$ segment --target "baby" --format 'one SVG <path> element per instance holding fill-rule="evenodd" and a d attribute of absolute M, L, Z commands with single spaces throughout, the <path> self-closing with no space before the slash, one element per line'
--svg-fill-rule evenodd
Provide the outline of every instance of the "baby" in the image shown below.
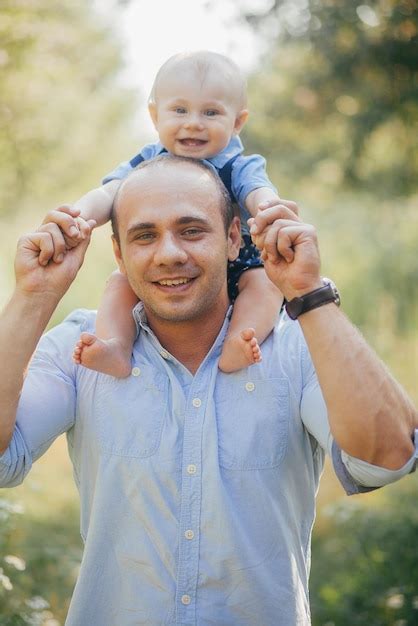
<path fill-rule="evenodd" d="M 99 226 L 109 220 L 114 198 L 120 183 L 138 164 L 165 152 L 181 156 L 208 161 L 218 172 L 234 202 L 238 203 L 243 226 L 242 231 L 243 244 L 238 259 L 228 264 L 228 287 L 230 296 L 234 303 L 233 313 L 218 366 L 224 372 L 235 371 L 262 360 L 259 345 L 271 331 L 283 300 L 282 295 L 266 276 L 260 256 L 246 229 L 246 218 L 256 215 L 258 211 L 280 202 L 277 192 L 267 177 L 265 170 L 265 161 L 260 155 L 242 156 L 243 148 L 239 135 L 248 117 L 246 105 L 246 84 L 238 66 L 227 57 L 213 52 L 203 51 L 175 55 L 163 64 L 156 76 L 149 101 L 149 112 L 159 136 L 159 142 L 147 145 L 133 159 L 120 165 L 104 179 L 102 187 L 90 191 L 75 204 L 83 219 L 95 219 Z M 122 273 L 115 272 L 109 280 L 97 315 L 96 334 L 83 333 L 74 351 L 74 362 L 116 377 L 127 377 L 131 370 L 131 352 L 136 333 L 132 310 L 138 300 Z"/>

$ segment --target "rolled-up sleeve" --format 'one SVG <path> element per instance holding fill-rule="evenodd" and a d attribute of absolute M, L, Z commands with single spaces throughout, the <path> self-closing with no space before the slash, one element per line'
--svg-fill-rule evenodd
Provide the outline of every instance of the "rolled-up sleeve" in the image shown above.
<path fill-rule="evenodd" d="M 61 324 L 46 334 L 40 341 L 27 373 L 18 406 L 16 424 L 11 441 L 7 449 L 0 457 L 0 487 L 10 487 L 20 484 L 31 469 L 33 462 L 43 454 L 57 437 L 71 428 L 74 424 L 76 401 L 75 366 L 71 359 L 71 352 L 80 334 L 85 328 L 85 315 L 81 312 L 76 312 L 70 316 Z"/>
<path fill-rule="evenodd" d="M 308 351 L 304 348 L 304 383 L 301 404 L 301 416 L 305 427 L 312 436 L 316 439 L 319 444 L 331 457 L 334 470 L 341 484 L 348 495 L 371 491 L 396 481 L 415 470 L 418 453 L 418 431 L 415 431 L 415 452 L 402 468 L 395 470 L 390 470 L 367 462 L 349 455 L 339 448 L 331 435 L 327 413 L 327 409 Z"/>

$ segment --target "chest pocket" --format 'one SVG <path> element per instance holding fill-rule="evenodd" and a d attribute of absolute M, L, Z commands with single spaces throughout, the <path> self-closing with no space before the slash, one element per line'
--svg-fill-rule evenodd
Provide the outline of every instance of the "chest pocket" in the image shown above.
<path fill-rule="evenodd" d="M 278 467 L 286 452 L 290 419 L 288 381 L 280 378 L 257 380 L 234 379 L 230 376 L 226 377 L 221 376 L 215 393 L 218 433 L 219 461 L 221 466 L 228 469 L 245 470 L 271 468 Z"/>
<path fill-rule="evenodd" d="M 163 426 L 165 422 L 168 400 L 168 380 L 163 374 L 153 371 L 147 371 L 147 367 L 140 365 L 133 369 L 134 375 L 122 380 L 104 376 L 99 376 L 95 395 L 97 399 L 95 410 L 95 421 L 100 449 L 104 452 L 125 457 L 143 458 L 152 456 L 159 448 Z"/>

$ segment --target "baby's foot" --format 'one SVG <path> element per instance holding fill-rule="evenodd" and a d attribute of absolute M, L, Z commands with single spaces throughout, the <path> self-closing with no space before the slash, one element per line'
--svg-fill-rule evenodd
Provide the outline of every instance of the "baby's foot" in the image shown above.
<path fill-rule="evenodd" d="M 75 347 L 73 354 L 73 360 L 76 364 L 119 378 L 126 378 L 131 372 L 131 352 L 124 348 L 117 339 L 102 340 L 92 334 L 83 332 Z"/>
<path fill-rule="evenodd" d="M 219 363 L 219 369 L 224 372 L 228 373 L 237 371 L 262 360 L 261 351 L 253 328 L 247 328 L 238 335 L 227 337 L 225 341 Z"/>

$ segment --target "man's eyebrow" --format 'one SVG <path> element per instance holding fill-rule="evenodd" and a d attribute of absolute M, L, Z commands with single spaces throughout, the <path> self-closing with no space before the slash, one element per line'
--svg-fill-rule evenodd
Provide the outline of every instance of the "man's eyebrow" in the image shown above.
<path fill-rule="evenodd" d="M 128 228 L 127 233 L 128 235 L 139 230 L 145 230 L 152 229 L 156 228 L 156 224 L 151 222 L 139 222 L 132 225 L 132 226 Z"/>
<path fill-rule="evenodd" d="M 209 226 L 210 222 L 205 218 L 199 216 L 193 215 L 186 215 L 177 219 L 175 222 L 179 226 L 191 224 L 191 223 L 200 224 L 204 226 Z M 136 232 L 144 230 L 152 230 L 158 228 L 157 224 L 153 222 L 137 222 L 128 228 L 127 233 L 128 236 Z"/>
<path fill-rule="evenodd" d="M 176 222 L 179 225 L 186 225 L 190 223 L 198 223 L 204 225 L 209 225 L 209 221 L 205 218 L 197 216 L 191 215 L 189 216 L 184 216 L 177 219 Z"/>

